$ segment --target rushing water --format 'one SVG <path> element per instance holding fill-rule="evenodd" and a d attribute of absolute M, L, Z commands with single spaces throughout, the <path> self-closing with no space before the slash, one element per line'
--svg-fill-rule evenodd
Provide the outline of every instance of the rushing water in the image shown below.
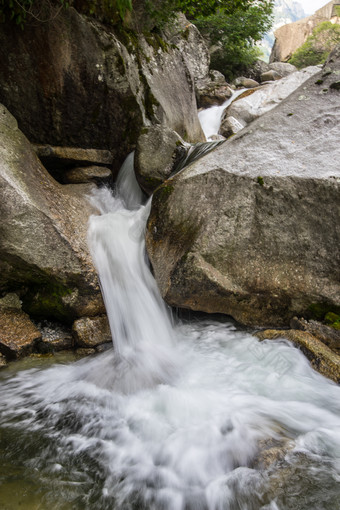
<path fill-rule="evenodd" d="M 207 140 L 210 140 L 212 136 L 218 134 L 224 110 L 240 95 L 247 89 L 241 89 L 234 92 L 232 96 L 228 99 L 220 106 L 213 106 L 209 108 L 203 110 L 199 112 L 199 119 L 204 133 Z"/>
<path fill-rule="evenodd" d="M 90 218 L 89 243 L 100 278 L 114 340 L 114 349 L 75 363 L 61 361 L 50 368 L 42 365 L 28 369 L 15 371 L 16 364 L 1 372 L 0 429 L 0 451 L 2 458 L 0 473 L 0 509 L 5 510 L 261 510 L 340 510 L 340 388 L 312 370 L 303 355 L 286 341 L 266 341 L 261 343 L 229 322 L 206 319 L 187 321 L 174 320 L 162 301 L 146 260 L 143 235 L 150 204 L 139 205 L 143 197 L 133 180 L 131 155 L 124 166 L 125 177 L 120 178 L 116 195 L 103 188 L 92 199 L 103 214 Z"/>

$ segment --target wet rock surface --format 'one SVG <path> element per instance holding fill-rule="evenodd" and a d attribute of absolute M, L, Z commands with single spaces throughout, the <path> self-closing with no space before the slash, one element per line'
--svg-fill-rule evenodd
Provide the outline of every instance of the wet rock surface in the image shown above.
<path fill-rule="evenodd" d="M 97 317 L 86 317 L 76 320 L 73 325 L 72 328 L 73 335 L 76 345 L 83 348 L 93 348 L 99 345 L 108 343 L 113 341 L 112 340 L 110 329 L 107 316 L 105 315 Z"/>
<path fill-rule="evenodd" d="M 35 347 L 38 352 L 43 354 L 56 352 L 65 350 L 69 350 L 73 348 L 74 342 L 71 329 L 66 327 L 61 324 L 52 323 L 47 321 L 43 321 L 45 322 L 35 324 L 41 333 L 41 339 L 37 342 Z"/>
<path fill-rule="evenodd" d="M 143 130 L 138 140 L 135 156 L 135 172 L 137 180 L 142 189 L 149 195 L 170 176 L 176 165 L 187 150 L 181 137 L 174 130 L 160 126 L 154 126 Z"/>
<path fill-rule="evenodd" d="M 62 177 L 64 183 L 71 184 L 78 184 L 95 182 L 96 183 L 108 183 L 112 178 L 112 173 L 110 169 L 106 167 L 98 166 L 89 166 L 85 167 L 77 167 L 70 170 L 66 171 Z"/>
<path fill-rule="evenodd" d="M 27 314 L 19 310 L 11 308 L 0 308 L 0 351 L 6 358 L 11 359 L 19 358 L 27 355 L 31 353 L 35 347 L 36 343 L 41 339 L 41 333 L 31 321 Z"/>
<path fill-rule="evenodd" d="M 103 313 L 104 307 L 95 270 L 87 246 L 87 222 L 89 215 L 98 213 L 83 195 L 91 190 L 91 185 L 76 185 L 62 186 L 52 178 L 40 162 L 28 141 L 18 128 L 16 121 L 6 108 L 0 107 L 0 208 L 1 212 L 0 229 L 0 292 L 18 291 L 25 311 L 36 317 L 70 321 L 76 317 Z"/>
<path fill-rule="evenodd" d="M 340 330 L 335 329 L 332 327 L 314 320 L 307 321 L 303 318 L 299 319 L 295 317 L 290 322 L 291 329 L 295 329 L 305 331 L 309 333 L 325 344 L 331 349 L 338 354 L 340 354 Z"/>

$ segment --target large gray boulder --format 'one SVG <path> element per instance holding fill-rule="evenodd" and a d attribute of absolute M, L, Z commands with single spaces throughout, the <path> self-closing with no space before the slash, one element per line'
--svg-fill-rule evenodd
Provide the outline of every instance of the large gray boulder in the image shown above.
<path fill-rule="evenodd" d="M 134 148 L 141 127 L 161 123 L 175 130 L 189 142 L 204 141 L 197 115 L 194 86 L 195 74 L 205 74 L 206 64 L 195 64 L 193 45 L 199 46 L 199 36 L 193 27 L 188 35 L 190 44 L 174 44 L 155 34 L 143 35 L 122 29 L 119 33 L 95 20 L 80 14 L 72 7 L 59 13 L 58 17 L 48 23 L 27 23 L 24 30 L 10 22 L 0 24 L 0 59 L 1 65 L 0 88 L 0 102 L 6 106 L 18 120 L 19 126 L 31 142 L 59 146 L 106 149 L 112 151 L 114 168 L 118 169 L 126 155 Z M 179 27 L 177 38 L 185 37 L 185 33 Z"/>
<path fill-rule="evenodd" d="M 89 215 L 98 213 L 83 196 L 92 190 L 92 185 L 74 185 L 62 186 L 53 179 L 39 161 L 31 145 L 19 129 L 16 120 L 2 105 L 0 111 L 0 293 L 16 291 L 20 294 L 24 310 L 34 315 L 42 317 L 53 317 L 63 320 L 70 321 L 76 317 L 96 315 L 105 311 L 95 270 L 91 260 L 87 246 L 87 222 Z"/>
<path fill-rule="evenodd" d="M 320 71 L 319 66 L 311 66 L 299 71 L 295 72 L 281 79 L 263 86 L 252 93 L 246 92 L 229 105 L 224 111 L 221 120 L 221 128 L 219 133 L 225 136 L 224 133 L 228 128 L 230 116 L 238 122 L 238 126 L 234 132 L 241 130 L 245 126 L 254 120 L 275 107 L 284 99 L 287 97 L 303 83 L 312 76 Z"/>
<path fill-rule="evenodd" d="M 294 315 L 304 315 L 313 305 L 321 303 L 330 309 L 340 306 L 340 147 L 339 143 L 340 131 L 339 90 L 329 88 L 337 79 L 340 59 L 335 54 L 329 63 L 330 73 L 320 73 L 312 77 L 278 106 L 257 120 L 212 152 L 167 181 L 155 192 L 146 236 L 147 248 L 157 282 L 164 298 L 170 305 L 208 312 L 218 312 L 229 314 L 246 325 L 287 325 Z"/>
<path fill-rule="evenodd" d="M 174 131 L 168 128 L 160 126 L 151 126 L 153 127 L 143 129 L 138 141 L 134 160 L 135 174 L 140 187 L 149 195 L 161 184 L 169 177 L 182 157 L 184 157 L 188 149 L 179 135 Z"/>

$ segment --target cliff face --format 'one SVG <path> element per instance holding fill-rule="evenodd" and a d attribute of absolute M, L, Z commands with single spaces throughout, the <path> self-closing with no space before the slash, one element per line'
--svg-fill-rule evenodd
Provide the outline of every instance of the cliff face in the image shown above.
<path fill-rule="evenodd" d="M 116 31 L 70 8 L 62 13 L 54 20 L 45 24 L 27 24 L 23 30 L 11 23 L 1 24 L 0 29 L 0 100 L 18 120 L 19 126 L 31 142 L 55 145 L 112 150 L 114 157 L 114 164 L 118 169 L 125 155 L 134 148 L 140 129 L 153 124 L 162 124 L 174 129 L 189 142 L 204 140 L 198 119 L 193 81 L 208 72 L 209 56 L 202 38 L 194 26 L 179 22 L 174 32 L 168 36 L 146 35 L 127 30 Z"/>
<path fill-rule="evenodd" d="M 270 62 L 283 61 L 288 61 L 292 55 L 306 40 L 312 33 L 314 28 L 324 21 L 333 21 L 338 23 L 339 19 L 335 15 L 335 11 L 334 6 L 339 5 L 340 7 L 340 2 L 336 0 L 333 0 L 317 11 L 313 15 L 289 24 L 282 26 L 275 31 L 275 41 L 270 58 Z"/>
<path fill-rule="evenodd" d="M 272 28 L 264 37 L 260 45 L 261 49 L 264 53 L 266 62 L 269 60 L 272 48 L 275 41 L 275 31 L 282 26 L 295 22 L 306 17 L 304 10 L 300 3 L 293 0 L 276 0 L 273 12 L 274 16 L 274 22 Z"/>

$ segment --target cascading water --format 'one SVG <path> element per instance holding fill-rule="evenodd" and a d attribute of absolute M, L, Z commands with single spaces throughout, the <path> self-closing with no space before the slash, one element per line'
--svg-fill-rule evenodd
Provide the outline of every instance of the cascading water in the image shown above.
<path fill-rule="evenodd" d="M 210 140 L 213 135 L 217 135 L 219 131 L 220 126 L 223 113 L 226 108 L 239 96 L 248 89 L 241 89 L 234 92 L 232 96 L 228 99 L 220 106 L 213 106 L 209 108 L 203 110 L 199 112 L 199 119 L 204 133 L 207 140 Z"/>
<path fill-rule="evenodd" d="M 126 176 L 118 187 L 121 194 L 114 196 L 107 190 L 101 190 L 92 199 L 103 214 L 90 219 L 89 242 L 99 274 L 114 340 L 114 349 L 76 363 L 26 370 L 13 374 L 14 368 L 1 372 L 0 432 L 0 449 L 3 459 L 0 475 L 2 510 L 53 510 L 339 510 L 340 452 L 340 388 L 312 370 L 304 356 L 286 341 L 267 341 L 260 343 L 253 337 L 229 323 L 206 320 L 173 324 L 148 268 L 144 252 L 143 234 L 150 204 L 138 206 L 141 195 L 127 204 L 135 187 L 131 156 L 127 163 Z M 279 459 L 274 468 L 270 461 L 272 454 Z M 22 489 L 21 498 L 14 497 Z"/>

